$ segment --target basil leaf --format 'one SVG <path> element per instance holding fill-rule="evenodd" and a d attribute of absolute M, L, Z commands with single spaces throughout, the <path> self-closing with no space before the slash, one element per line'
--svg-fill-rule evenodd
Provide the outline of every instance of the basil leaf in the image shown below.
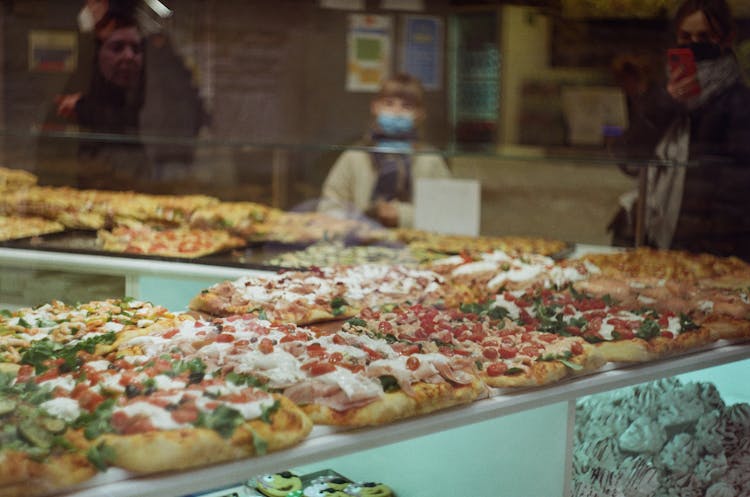
<path fill-rule="evenodd" d="M 576 363 L 574 363 L 565 359 L 558 359 L 559 362 L 563 364 L 567 367 L 575 371 L 579 371 L 583 369 L 583 366 Z"/>
<path fill-rule="evenodd" d="M 6 309 L 0 309 L 0 316 L 7 318 L 12 318 L 13 316 L 12 312 L 10 310 Z"/>
<path fill-rule="evenodd" d="M 256 432 L 252 431 L 253 439 L 253 444 L 255 451 L 256 455 L 262 455 L 266 454 L 268 445 L 266 441 L 258 436 Z"/>
<path fill-rule="evenodd" d="M 273 404 L 268 407 L 263 409 L 261 416 L 261 420 L 269 424 L 273 423 L 272 422 L 271 417 L 280 407 L 280 402 L 276 399 Z"/>
<path fill-rule="evenodd" d="M 73 426 L 77 428 L 83 428 L 85 437 L 90 440 L 95 439 L 105 433 L 110 433 L 115 431 L 110 422 L 115 403 L 115 399 L 108 399 L 103 402 L 91 413 L 86 413 L 80 416 L 74 421 Z"/>
<path fill-rule="evenodd" d="M 636 336 L 643 339 L 649 339 L 654 337 L 659 336 L 661 329 L 658 323 L 654 319 L 646 318 L 639 327 L 636 333 Z"/>
<path fill-rule="evenodd" d="M 398 390 L 400 387 L 397 381 L 394 376 L 388 375 L 381 375 L 379 379 L 384 392 L 392 392 Z"/>
<path fill-rule="evenodd" d="M 490 308 L 488 312 L 488 316 L 492 319 L 504 319 L 510 314 L 507 308 L 497 305 Z"/>
<path fill-rule="evenodd" d="M 238 411 L 225 405 L 221 405 L 209 413 L 202 414 L 198 421 L 198 425 L 211 429 L 220 434 L 223 438 L 227 438 L 231 437 L 237 427 L 244 422 L 244 419 Z"/>
<path fill-rule="evenodd" d="M 100 471 L 106 471 L 114 460 L 115 460 L 116 454 L 112 447 L 103 443 L 91 447 L 87 453 L 87 459 Z"/>
<path fill-rule="evenodd" d="M 685 332 L 695 330 L 700 327 L 693 321 L 691 317 L 684 313 L 680 313 L 679 319 L 680 329 L 681 332 Z"/>
<path fill-rule="evenodd" d="M 362 327 L 367 327 L 367 322 L 364 320 L 358 317 L 353 317 L 345 322 L 351 326 Z"/>

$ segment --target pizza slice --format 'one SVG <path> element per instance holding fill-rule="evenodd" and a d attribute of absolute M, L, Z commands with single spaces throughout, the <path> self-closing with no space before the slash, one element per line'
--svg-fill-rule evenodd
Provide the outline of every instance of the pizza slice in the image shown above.
<path fill-rule="evenodd" d="M 622 306 L 632 309 L 647 307 L 666 314 L 673 313 L 687 316 L 697 325 L 708 330 L 713 338 L 733 340 L 750 338 L 750 288 L 746 287 L 736 288 L 704 285 L 687 281 L 645 277 L 635 278 L 620 278 L 600 276 L 592 279 L 577 282 L 573 285 L 580 291 L 593 296 L 612 297 Z"/>
<path fill-rule="evenodd" d="M 35 308 L 23 308 L 12 311 L 0 310 L 0 363 L 30 365 L 39 370 L 47 369 L 47 362 L 64 358 L 72 367 L 81 361 L 80 354 L 97 357 L 107 354 L 123 336 L 139 333 L 157 323 L 171 323 L 173 319 L 191 319 L 187 316 L 176 316 L 163 307 L 142 301 L 127 298 L 93 301 L 72 306 L 59 301 L 54 301 Z"/>
<path fill-rule="evenodd" d="M 610 362 L 644 362 L 701 348 L 713 342 L 715 338 L 709 330 L 696 324 L 690 315 L 670 310 L 660 310 L 647 304 L 629 305 L 619 303 L 607 295 L 599 297 L 580 292 L 572 287 L 565 290 L 533 289 L 523 292 L 506 292 L 498 295 L 487 309 L 496 315 L 504 315 L 526 329 L 540 331 L 561 336 L 580 337 L 593 344 Z"/>
<path fill-rule="evenodd" d="M 308 271 L 286 271 L 266 276 L 247 276 L 234 281 L 226 281 L 208 288 L 192 299 L 189 309 L 215 316 L 225 316 L 250 313 L 272 321 L 307 324 L 353 317 L 359 309 L 395 303 L 418 302 L 443 303 L 449 295 L 445 291 L 442 278 L 434 272 L 400 265 L 387 265 L 367 264 L 358 266 L 335 266 L 320 268 L 312 268 Z"/>
<path fill-rule="evenodd" d="M 584 262 L 572 261 L 557 262 L 546 256 L 531 254 L 516 256 L 498 250 L 473 256 L 465 254 L 432 261 L 426 267 L 446 278 L 449 287 L 469 288 L 473 290 L 473 302 L 483 302 L 499 291 L 525 289 L 533 286 L 552 287 L 560 287 L 570 282 L 585 279 L 598 270 L 593 266 Z"/>
<path fill-rule="evenodd" d="M 750 264 L 736 257 L 722 257 L 704 253 L 698 254 L 675 250 L 662 250 L 645 247 L 641 247 L 636 249 L 614 253 L 585 255 L 582 259 L 591 263 L 599 268 L 603 276 L 622 279 L 658 278 L 705 286 L 712 286 L 736 288 L 745 288 L 750 286 Z"/>
<path fill-rule="evenodd" d="M 17 381 L 15 374 L 0 372 L 0 496 L 33 496 L 57 493 L 93 477 L 98 469 L 87 458 L 88 443 L 78 435 L 72 427 L 73 418 L 69 409 L 71 403 L 69 399 L 54 396 L 51 388 L 39 385 L 33 381 Z"/>
<path fill-rule="evenodd" d="M 48 369 L 41 374 L 34 374 L 33 368 L 24 365 L 18 372 L 19 381 L 31 382 L 51 394 L 69 419 L 69 425 L 87 447 L 86 458 L 100 469 L 112 466 L 139 473 L 178 470 L 263 454 L 296 444 L 309 434 L 312 424 L 300 409 L 287 399 L 245 383 L 212 374 L 199 360 L 184 361 L 178 354 L 152 359 L 131 358 L 112 361 L 101 359 L 88 361 L 71 371 L 63 364 Z"/>
<path fill-rule="evenodd" d="M 38 177 L 32 173 L 21 169 L 16 169 L 4 167 L 0 167 L 0 191 L 11 191 L 29 188 L 37 184 Z"/>
<path fill-rule="evenodd" d="M 206 230 L 187 228 L 157 229 L 144 225 L 136 227 L 118 226 L 109 231 L 100 229 L 97 233 L 97 244 L 103 251 L 182 258 L 196 258 L 223 251 L 244 246 L 246 241 L 223 230 Z"/>
<path fill-rule="evenodd" d="M 463 310 L 443 310 L 428 306 L 415 305 L 394 308 L 384 312 L 368 309 L 346 323 L 344 330 L 397 342 L 403 347 L 405 343 L 422 351 L 434 351 L 452 357 L 465 357 L 475 364 L 483 381 L 491 387 L 505 387 L 540 386 L 556 382 L 571 375 L 594 371 L 604 364 L 604 358 L 580 338 L 561 337 L 542 332 L 530 331 L 486 313 L 477 314 L 473 305 Z"/>
<path fill-rule="evenodd" d="M 262 234 L 261 226 L 275 217 L 281 215 L 280 211 L 264 205 L 252 202 L 222 202 L 201 207 L 190 214 L 189 223 L 191 227 L 199 229 L 226 230 L 245 239 L 250 239 Z"/>
<path fill-rule="evenodd" d="M 323 333 L 289 324 L 275 324 L 249 316 L 234 316 L 209 322 L 204 321 L 186 322 L 173 329 L 138 337 L 123 345 L 120 351 L 125 357 L 154 357 L 178 349 L 186 360 L 198 360 L 210 370 L 220 370 L 282 394 L 300 406 L 316 423 L 349 426 L 378 425 L 468 402 L 485 394 L 485 388 L 473 372 L 473 362 L 436 354 L 422 354 L 417 350 L 402 350 L 383 341 L 340 332 Z"/>
<path fill-rule="evenodd" d="M 13 216 L 6 216 L 0 215 L 0 241 L 11 240 L 62 232 L 66 229 L 64 225 L 56 221 L 46 219 L 41 217 Z"/>

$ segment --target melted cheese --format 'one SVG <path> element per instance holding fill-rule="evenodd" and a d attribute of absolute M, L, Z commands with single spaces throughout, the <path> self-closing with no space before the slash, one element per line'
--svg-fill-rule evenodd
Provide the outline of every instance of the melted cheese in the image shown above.
<path fill-rule="evenodd" d="M 104 332 L 114 332 L 116 333 L 121 331 L 125 326 L 123 324 L 111 321 L 104 323 L 104 325 L 100 329 Z"/>
<path fill-rule="evenodd" d="M 182 381 L 175 380 L 168 376 L 160 374 L 154 377 L 155 385 L 157 389 L 162 390 L 183 389 L 186 387 L 186 383 Z"/>
<path fill-rule="evenodd" d="M 337 385 L 344 392 L 348 399 L 353 401 L 377 397 L 383 394 L 381 384 L 377 379 L 369 378 L 360 375 L 343 368 L 337 368 L 336 370 L 316 377 L 316 379 L 325 383 Z"/>
<path fill-rule="evenodd" d="M 520 317 L 520 307 L 513 302 L 506 300 L 503 295 L 497 295 L 494 303 L 493 307 L 501 307 L 507 310 L 509 314 L 508 315 L 511 319 L 516 320 Z"/>
<path fill-rule="evenodd" d="M 52 416 L 63 420 L 69 423 L 77 419 L 81 414 L 81 409 L 77 401 L 73 399 L 65 397 L 60 397 L 46 401 L 40 404 L 41 409 Z"/>
<path fill-rule="evenodd" d="M 59 376 L 61 377 L 54 378 L 41 382 L 40 386 L 51 389 L 52 390 L 59 387 L 67 391 L 71 391 L 76 387 L 76 383 L 73 377 L 69 376 Z"/>
<path fill-rule="evenodd" d="M 116 408 L 115 411 L 122 411 L 130 417 L 137 416 L 146 416 L 149 420 L 155 429 L 170 430 L 191 426 L 187 423 L 179 423 L 174 420 L 170 412 L 162 408 L 148 402 L 138 401 L 128 405 Z"/>

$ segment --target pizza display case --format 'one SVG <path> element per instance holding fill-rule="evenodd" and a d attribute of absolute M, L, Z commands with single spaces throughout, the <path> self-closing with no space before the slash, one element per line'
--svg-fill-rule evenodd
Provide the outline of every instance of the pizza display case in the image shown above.
<path fill-rule="evenodd" d="M 81 2 L 21 0 L 3 3 L 2 164 L 35 171 L 43 184 L 77 186 L 81 171 L 76 159 L 81 142 L 114 145 L 144 144 L 148 158 L 167 155 L 158 168 L 117 185 L 151 193 L 204 193 L 226 200 L 252 200 L 288 210 L 311 210 L 329 166 L 362 132 L 373 90 L 362 80 L 348 87 L 346 66 L 360 13 L 388 18 L 382 48 L 396 40 L 388 70 L 420 70 L 428 83 L 425 136 L 447 160 L 455 177 L 481 183 L 481 234 L 519 234 L 563 239 L 585 250 L 610 242 L 606 227 L 617 208 L 618 197 L 638 184 L 620 171 L 622 160 L 606 148 L 607 132 L 620 128 L 624 101 L 620 92 L 592 90 L 616 86 L 604 60 L 641 33 L 628 21 L 606 24 L 628 30 L 623 39 L 582 47 L 594 52 L 578 58 L 557 41 L 569 35 L 546 2 L 529 2 L 532 6 L 448 1 L 411 3 L 405 11 L 393 2 L 365 2 L 362 12 L 347 2 L 252 2 L 205 0 L 162 2 L 175 10 L 165 18 L 149 10 L 150 21 L 167 28 L 211 117 L 193 130 L 162 131 L 154 114 L 140 137 L 84 132 L 49 114 L 52 100 L 69 83 L 73 53 L 84 45 L 74 23 Z M 572 475 L 576 402 L 587 396 L 663 378 L 713 382 L 731 402 L 750 402 L 750 391 L 743 379 L 750 371 L 750 349 L 746 343 L 722 343 L 692 354 L 638 366 L 616 367 L 549 387 L 502 393 L 473 404 L 376 428 L 347 431 L 316 427 L 310 438 L 297 447 L 261 457 L 184 472 L 137 477 L 113 469 L 69 493 L 70 497 L 121 496 L 184 496 L 235 484 L 262 473 L 292 468 L 304 472 L 330 467 L 352 478 L 385 480 L 402 496 L 464 495 L 487 496 L 569 496 L 573 488 Z M 78 300 L 130 296 L 182 311 L 191 297 L 213 283 L 271 270 L 263 258 L 184 260 L 103 253 L 92 246 L 90 232 L 82 243 L 56 245 L 53 238 L 6 243 L 0 249 L 0 307 L 34 305 L 57 298 Z M 594 97 L 601 111 L 587 117 L 563 107 L 562 94 L 581 102 Z M 483 33 L 463 33 L 458 13 L 482 19 Z M 435 30 L 433 42 L 407 36 L 418 20 Z M 664 19 L 648 19 L 647 35 L 659 45 Z M 464 49 L 472 52 L 461 68 L 434 64 L 436 54 L 446 61 L 462 59 Z M 480 72 L 481 94 L 472 93 L 477 85 L 472 72 Z M 630 159 L 631 166 L 646 166 L 648 161 Z M 156 106 L 167 115 L 175 109 Z"/>

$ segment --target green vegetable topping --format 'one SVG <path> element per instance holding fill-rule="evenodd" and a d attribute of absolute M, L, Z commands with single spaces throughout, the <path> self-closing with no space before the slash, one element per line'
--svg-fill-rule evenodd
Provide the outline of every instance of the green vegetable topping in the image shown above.
<path fill-rule="evenodd" d="M 241 413 L 234 409 L 223 405 L 221 405 L 209 413 L 201 413 L 197 425 L 210 429 L 215 431 L 225 438 L 231 437 L 237 427 L 244 422 L 244 418 L 242 417 Z"/>
<path fill-rule="evenodd" d="M 106 471 L 110 465 L 115 459 L 116 454 L 113 448 L 103 443 L 97 445 L 90 448 L 87 453 L 88 460 L 100 471 Z"/>
<path fill-rule="evenodd" d="M 646 318 L 639 327 L 636 333 L 635 333 L 637 337 L 644 339 L 648 339 L 653 338 L 659 336 L 661 329 L 658 323 L 654 319 Z"/>

